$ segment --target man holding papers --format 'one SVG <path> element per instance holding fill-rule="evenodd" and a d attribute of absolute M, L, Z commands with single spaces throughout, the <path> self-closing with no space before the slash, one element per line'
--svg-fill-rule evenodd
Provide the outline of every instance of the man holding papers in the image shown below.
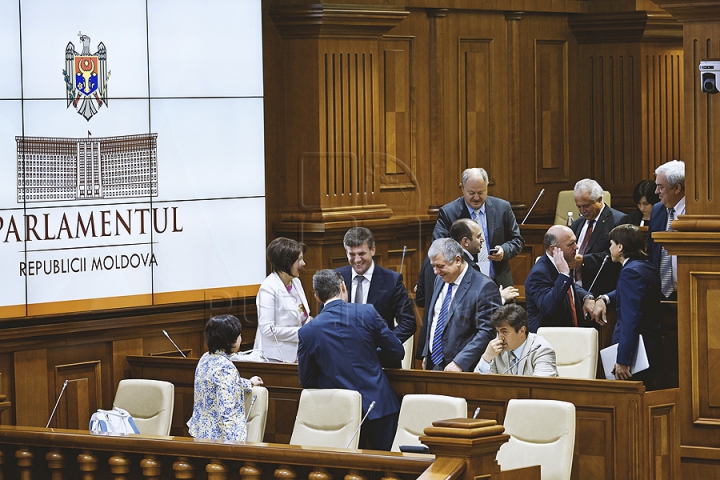
<path fill-rule="evenodd" d="M 644 381 L 646 388 L 651 389 L 653 379 L 662 367 L 662 360 L 659 315 L 661 293 L 659 272 L 648 259 L 644 249 L 644 236 L 635 225 L 619 225 L 610 232 L 610 251 L 613 262 L 623 264 L 615 291 L 596 297 L 595 311 L 593 316 L 599 324 L 604 324 L 604 312 L 606 305 L 615 307 L 617 314 L 617 320 L 611 342 L 618 345 L 613 373 L 616 379 Z M 642 335 L 650 368 L 642 371 L 631 371 L 631 366 L 638 353 L 639 335 Z"/>

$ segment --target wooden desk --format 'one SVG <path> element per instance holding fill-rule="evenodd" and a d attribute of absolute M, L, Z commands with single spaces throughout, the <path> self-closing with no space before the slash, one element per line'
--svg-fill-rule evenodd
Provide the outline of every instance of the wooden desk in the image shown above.
<path fill-rule="evenodd" d="M 469 413 L 481 406 L 480 417 L 503 421 L 508 400 L 515 398 L 553 399 L 572 402 L 576 407 L 577 420 L 575 452 L 572 478 L 577 480 L 614 479 L 669 479 L 680 478 L 680 436 L 677 409 L 678 389 L 645 392 L 642 383 L 599 380 L 586 380 L 431 372 L 418 370 L 387 370 L 388 376 L 398 397 L 413 393 L 442 394 L 467 398 Z M 265 441 L 287 444 L 291 434 L 301 389 L 295 364 L 280 364 L 235 362 L 242 376 L 260 375 L 269 389 L 270 399 Z M 194 370 L 198 359 L 169 358 L 142 356 L 127 356 L 134 378 L 147 378 L 171 381 L 175 384 L 176 400 L 172 434 L 187 434 L 185 424 L 192 414 Z"/>

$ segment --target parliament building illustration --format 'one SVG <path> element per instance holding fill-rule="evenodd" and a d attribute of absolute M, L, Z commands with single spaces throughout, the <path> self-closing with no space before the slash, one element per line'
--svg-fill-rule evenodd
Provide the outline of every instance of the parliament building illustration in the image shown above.
<path fill-rule="evenodd" d="M 16 136 L 18 167 L 17 172 L 18 202 L 37 202 L 158 196 L 157 147 L 157 133 L 113 137 L 60 138 Z"/>

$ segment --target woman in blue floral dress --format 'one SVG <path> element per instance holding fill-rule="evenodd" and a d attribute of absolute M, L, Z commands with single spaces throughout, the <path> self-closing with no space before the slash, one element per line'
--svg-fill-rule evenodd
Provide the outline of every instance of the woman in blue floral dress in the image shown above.
<path fill-rule="evenodd" d="M 206 341 L 209 350 L 201 357 L 196 368 L 194 384 L 194 405 L 192 417 L 187 423 L 190 435 L 196 438 L 233 441 L 245 441 L 247 437 L 246 418 L 244 407 L 244 395 L 251 392 L 252 385 L 263 385 L 261 377 L 255 376 L 249 380 L 241 378 L 229 355 L 239 350 L 241 341 L 241 322 L 233 315 L 220 315 L 210 319 L 205 327 Z"/>

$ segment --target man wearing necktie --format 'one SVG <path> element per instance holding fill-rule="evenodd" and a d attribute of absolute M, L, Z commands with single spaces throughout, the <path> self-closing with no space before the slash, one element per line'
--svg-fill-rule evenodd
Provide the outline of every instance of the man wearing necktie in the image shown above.
<path fill-rule="evenodd" d="M 675 255 L 668 255 L 667 251 L 660 244 L 656 243 L 652 237 L 653 232 L 671 230 L 671 223 L 680 215 L 685 214 L 685 194 L 684 185 L 685 173 L 684 162 L 673 160 L 658 167 L 655 172 L 657 186 L 656 190 L 661 202 L 654 204 L 648 229 L 648 236 L 647 251 L 652 262 L 659 271 L 661 279 L 661 290 L 665 299 L 675 300 L 677 296 L 677 259 Z"/>
<path fill-rule="evenodd" d="M 349 293 L 349 302 L 354 303 L 363 303 L 372 304 L 396 336 L 402 343 L 415 334 L 417 325 L 414 310 L 401 274 L 375 264 L 373 257 L 375 253 L 375 242 L 371 231 L 363 227 L 353 227 L 346 232 L 343 242 L 347 255 L 349 265 L 336 269 L 342 276 L 346 287 Z M 400 362 L 386 358 L 381 358 L 382 366 L 388 368 L 400 368 Z"/>
<path fill-rule="evenodd" d="M 546 233 L 544 239 L 546 254 L 540 257 L 529 273 L 525 283 L 527 312 L 529 319 L 529 331 L 535 334 L 540 326 L 594 326 L 593 321 L 585 319 L 585 313 L 592 313 L 594 308 L 594 299 L 585 289 L 573 283 L 571 268 L 574 263 L 577 250 L 576 236 L 568 226 L 554 225 Z"/>
<path fill-rule="evenodd" d="M 574 189 L 575 202 L 580 214 L 579 218 L 572 224 L 571 228 L 576 237 L 579 248 L 575 260 L 574 279 L 577 284 L 595 296 L 607 293 L 615 289 L 621 266 L 610 261 L 610 249 L 609 233 L 616 225 L 632 223 L 630 216 L 614 209 L 605 204 L 603 200 L 603 188 L 594 180 L 587 178 L 577 182 Z M 607 255 L 607 260 L 603 266 L 603 260 Z"/>
<path fill-rule="evenodd" d="M 485 241 L 479 256 L 481 269 L 495 281 L 497 285 L 512 286 L 513 282 L 509 261 L 522 251 L 524 242 L 510 203 L 505 200 L 488 195 L 489 178 L 487 172 L 481 168 L 470 168 L 463 171 L 461 178 L 462 196 L 440 208 L 437 221 L 433 233 L 433 239 L 450 237 L 449 232 L 453 223 L 460 218 L 474 219 L 481 227 Z"/>
<path fill-rule="evenodd" d="M 464 260 L 462 248 L 456 241 L 450 238 L 442 238 L 434 241 L 427 253 L 436 276 L 432 297 L 422 330 L 426 334 L 422 355 L 424 368 L 429 370 L 462 371 L 471 371 L 475 367 L 493 335 L 490 320 L 491 315 L 501 304 L 500 294 L 497 285 L 488 278 L 475 270 Z"/>

